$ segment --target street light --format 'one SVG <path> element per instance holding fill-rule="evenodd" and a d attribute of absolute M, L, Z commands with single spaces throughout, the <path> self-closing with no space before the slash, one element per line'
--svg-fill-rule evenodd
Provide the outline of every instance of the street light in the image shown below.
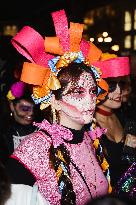
<path fill-rule="evenodd" d="M 107 37 L 108 36 L 108 32 L 104 32 L 102 33 L 103 37 Z"/>
<path fill-rule="evenodd" d="M 94 38 L 91 37 L 90 40 L 92 42 L 94 42 Z"/>
<path fill-rule="evenodd" d="M 98 42 L 103 42 L 103 38 L 101 37 L 99 37 L 98 40 Z"/>
<path fill-rule="evenodd" d="M 108 43 L 112 41 L 112 38 L 110 37 L 106 37 L 105 39 L 104 37 L 104 42 L 107 42 Z"/>

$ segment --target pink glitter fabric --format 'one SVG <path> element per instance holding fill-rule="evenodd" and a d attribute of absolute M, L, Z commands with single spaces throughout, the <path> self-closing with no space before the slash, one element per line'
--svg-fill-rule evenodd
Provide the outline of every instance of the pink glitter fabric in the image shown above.
<path fill-rule="evenodd" d="M 103 134 L 104 134 L 108 131 L 106 130 L 108 129 L 104 128 L 97 127 L 95 130 L 91 131 L 89 131 L 89 134 L 92 140 L 94 140 L 98 138 L 101 138 Z"/>
<path fill-rule="evenodd" d="M 17 98 L 21 98 L 19 97 L 23 96 L 25 88 L 25 83 L 20 81 L 15 83 L 11 86 L 11 91 L 14 97 Z"/>
<path fill-rule="evenodd" d="M 68 24 L 66 15 L 64 10 L 60 10 L 60 11 L 53 12 L 52 15 L 53 20 L 55 28 L 56 34 L 59 37 L 60 41 L 61 44 L 64 52 L 69 51 L 70 47 L 69 36 Z"/>
<path fill-rule="evenodd" d="M 85 57 L 87 57 L 88 51 L 89 53 L 90 46 L 88 42 L 86 40 L 82 39 L 80 46 L 82 52 Z"/>
<path fill-rule="evenodd" d="M 71 131 L 61 126 L 48 124 L 46 120 L 41 123 L 41 128 L 46 130 L 50 134 L 52 134 L 51 138 L 41 131 L 32 134 L 21 142 L 19 146 L 15 151 L 12 156 L 12 157 L 17 159 L 29 169 L 31 173 L 35 176 L 36 180 L 36 184 L 37 184 L 42 195 L 53 205 L 60 205 L 60 200 L 61 196 L 59 192 L 58 187 L 55 171 L 52 168 L 49 161 L 49 149 L 53 141 L 52 138 L 54 138 L 58 132 L 58 138 L 66 138 L 67 133 L 67 139 L 71 139 L 72 135 Z M 61 139 L 60 143 L 63 142 L 69 151 L 71 158 L 76 165 L 79 169 L 86 180 L 87 183 L 93 198 L 106 194 L 108 190 L 108 183 L 96 159 L 93 147 L 89 135 L 85 133 L 84 138 L 82 143 L 74 144 L 66 143 Z M 76 205 L 83 205 L 90 199 L 90 195 L 86 186 L 81 177 L 72 164 L 70 165 L 71 179 L 74 190 L 76 194 Z M 60 132 L 58 130 L 60 127 Z M 40 127 L 40 124 L 37 126 Z"/>
<path fill-rule="evenodd" d="M 101 69 L 102 73 L 102 78 L 115 77 L 123 76 L 131 74 L 130 73 L 130 66 L 129 57 L 117 57 L 115 58 L 109 59 L 101 61 L 97 61 L 92 63 L 93 65 Z"/>
<path fill-rule="evenodd" d="M 11 41 L 13 45 L 17 50 L 20 53 L 33 63 L 37 63 L 39 65 L 48 67 L 48 60 L 52 59 L 55 56 L 45 53 L 44 44 L 44 40 L 42 36 L 36 31 L 32 28 L 28 26 L 24 26 L 20 32 L 18 33 L 17 34 Z"/>
<path fill-rule="evenodd" d="M 52 137 L 53 146 L 56 148 L 58 148 L 56 147 L 63 143 L 63 139 L 68 140 L 68 141 L 72 140 L 73 136 L 70 130 L 63 127 L 57 124 L 55 124 L 51 125 L 47 120 L 45 120 L 41 123 L 33 123 L 33 124 L 41 129 L 46 130 Z"/>

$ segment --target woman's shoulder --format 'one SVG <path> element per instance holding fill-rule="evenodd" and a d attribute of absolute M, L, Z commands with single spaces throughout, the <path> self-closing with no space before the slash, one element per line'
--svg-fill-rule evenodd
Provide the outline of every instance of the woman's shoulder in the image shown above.
<path fill-rule="evenodd" d="M 36 131 L 28 135 L 23 139 L 19 145 L 15 150 L 13 153 L 13 155 L 17 153 L 22 153 L 22 154 L 24 153 L 31 152 L 31 153 L 36 151 L 39 147 L 40 149 L 40 150 L 45 147 L 46 147 L 46 149 L 50 147 L 52 139 L 51 141 L 51 139 L 49 135 L 43 131 L 41 130 L 37 131 Z"/>
<path fill-rule="evenodd" d="M 32 204 L 32 200 L 36 198 L 36 203 L 34 204 L 39 205 L 49 205 L 49 202 L 44 199 L 38 190 L 35 189 L 35 186 L 32 187 L 28 185 L 20 184 L 12 184 L 11 189 L 11 196 L 8 200 L 5 205 L 12 205 L 16 204 L 23 205 L 28 205 Z"/>
<path fill-rule="evenodd" d="M 17 148 L 16 148 L 11 156 L 12 158 L 17 157 L 21 158 L 25 158 L 25 156 L 30 156 L 34 155 L 38 157 L 41 153 L 45 153 L 48 152 L 48 151 L 50 147 L 52 142 L 51 137 L 44 132 L 45 131 L 40 130 L 38 131 L 37 131 L 28 135 L 27 136 L 27 137 L 23 139 Z"/>
<path fill-rule="evenodd" d="M 11 156 L 11 158 L 18 160 L 18 161 L 22 164 L 36 176 L 38 176 L 39 170 L 44 168 L 44 174 L 49 168 L 49 157 L 51 145 L 55 147 L 63 143 L 64 139 L 63 138 L 67 139 L 68 141 L 73 136 L 69 129 L 67 129 L 59 125 L 55 124 L 51 125 L 51 124 L 44 120 L 42 123 L 35 123 L 35 126 L 37 126 L 39 130 L 29 135 L 24 139 L 23 139 L 19 145 L 15 150 Z"/>
<path fill-rule="evenodd" d="M 23 139 L 18 147 L 15 151 L 15 152 L 19 150 L 28 149 L 30 150 L 31 147 L 31 149 L 35 148 L 34 149 L 38 146 L 39 147 L 41 145 L 45 145 L 46 143 L 46 147 L 50 146 L 50 145 L 52 142 L 51 135 L 50 133 L 47 124 L 48 126 L 48 121 L 45 120 L 40 123 L 34 123 L 34 127 L 37 127 L 37 129 L 35 129 L 35 131 L 29 134 Z"/>

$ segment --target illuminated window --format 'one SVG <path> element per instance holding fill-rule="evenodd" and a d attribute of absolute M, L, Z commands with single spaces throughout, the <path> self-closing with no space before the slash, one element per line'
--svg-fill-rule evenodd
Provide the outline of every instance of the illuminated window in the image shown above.
<path fill-rule="evenodd" d="M 125 37 L 124 46 L 126 49 L 132 48 L 131 47 L 131 36 L 129 35 Z"/>
<path fill-rule="evenodd" d="M 8 25 L 4 26 L 3 34 L 6 35 L 15 36 L 18 30 L 18 29 L 16 25 Z"/>
<path fill-rule="evenodd" d="M 126 31 L 130 31 L 132 26 L 131 15 L 132 14 L 128 11 L 125 12 L 125 17 L 124 30 Z"/>
<path fill-rule="evenodd" d="M 134 50 L 136 50 L 136 34 L 134 37 Z"/>
<path fill-rule="evenodd" d="M 136 31 L 136 10 L 134 10 L 134 28 Z"/>

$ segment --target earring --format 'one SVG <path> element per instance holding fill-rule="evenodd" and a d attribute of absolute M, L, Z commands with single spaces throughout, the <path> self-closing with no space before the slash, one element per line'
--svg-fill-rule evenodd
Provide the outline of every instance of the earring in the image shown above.
<path fill-rule="evenodd" d="M 95 130 L 96 126 L 96 119 L 94 118 L 93 117 L 91 125 L 91 129 L 92 131 Z"/>
<path fill-rule="evenodd" d="M 53 118 L 53 123 L 57 123 L 57 119 L 56 112 L 55 108 L 52 106 L 51 107 Z"/>

